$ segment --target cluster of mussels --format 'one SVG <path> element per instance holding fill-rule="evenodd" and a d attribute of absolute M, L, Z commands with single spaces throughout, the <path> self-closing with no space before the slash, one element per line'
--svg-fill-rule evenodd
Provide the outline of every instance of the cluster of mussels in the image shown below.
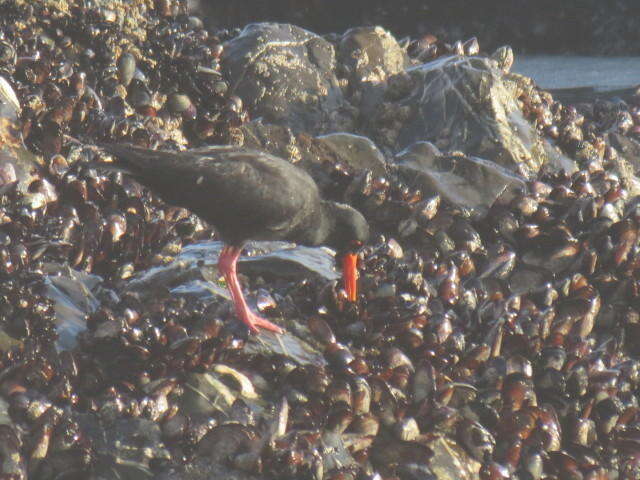
<path fill-rule="evenodd" d="M 480 51 L 480 46 L 476 37 L 472 37 L 464 42 L 458 40 L 451 44 L 444 42 L 431 34 L 426 34 L 412 41 L 408 45 L 407 52 L 411 57 L 419 62 L 424 63 L 444 55 L 466 55 L 470 56 L 477 55 Z"/>
<path fill-rule="evenodd" d="M 441 204 L 439 196 L 424 199 L 407 185 L 363 175 L 350 181 L 357 186 L 354 201 L 370 220 L 402 241 L 382 237 L 362 255 L 362 286 L 366 293 L 358 309 L 353 310 L 329 289 L 313 307 L 321 314 L 312 320 L 312 329 L 327 343 L 326 358 L 333 367 L 334 381 L 325 381 L 324 425 L 343 432 L 356 458 L 369 460 L 384 478 L 429 478 L 430 452 L 419 449 L 440 436 L 454 437 L 480 464 L 481 479 L 519 478 L 632 479 L 640 475 L 638 397 L 639 367 L 635 337 L 638 323 L 637 300 L 638 229 L 640 221 L 637 198 L 630 199 L 617 176 L 604 169 L 602 161 L 570 175 L 563 172 L 542 176 L 506 203 L 496 202 L 486 219 L 477 222 L 469 212 Z M 309 420 L 317 408 L 316 383 L 310 384 L 306 372 L 302 404 L 293 406 L 293 414 Z M 319 427 L 306 419 L 305 428 Z"/>
<path fill-rule="evenodd" d="M 537 90 L 529 95 L 522 95 L 523 110 L 530 120 L 535 123 L 541 133 L 554 140 L 564 151 L 583 164 L 602 159 L 613 165 L 617 163 L 618 155 L 616 148 L 626 150 L 626 142 L 620 138 L 628 137 L 636 141 L 640 138 L 640 91 L 626 101 L 619 98 L 608 100 L 597 100 L 593 102 L 566 106 L 557 101 L 547 92 Z"/>
<path fill-rule="evenodd" d="M 162 144 L 166 147 L 201 141 L 224 141 L 230 128 L 241 124 L 248 118 L 240 99 L 228 94 L 229 87 L 222 74 L 219 59 L 223 51 L 222 42 L 231 35 L 227 30 L 212 36 L 204 29 L 200 18 L 184 15 L 182 4 L 159 0 L 153 9 L 140 1 L 136 11 L 149 13 L 143 18 L 127 18 L 126 4 L 91 8 L 78 3 L 65 6 L 13 1 L 5 1 L 0 32 L 0 73 L 10 78 L 22 105 L 22 133 L 28 146 L 49 156 L 68 149 L 66 135 L 103 141 L 122 141 L 146 147 Z"/>
<path fill-rule="evenodd" d="M 459 451 L 461 460 L 483 480 L 640 479 L 640 345 L 640 289 L 636 272 L 640 262 L 640 208 L 609 167 L 616 154 L 601 141 L 607 117 L 630 134 L 637 133 L 637 108 L 626 115 L 594 105 L 586 122 L 577 109 L 563 107 L 546 94 L 526 98 L 525 109 L 550 136 L 556 135 L 575 154 L 590 149 L 579 172 L 544 174 L 511 199 L 497 202 L 484 220 L 396 180 L 351 172 L 341 165 L 327 165 L 339 196 L 347 194 L 379 233 L 360 253 L 361 298 L 353 305 L 336 285 L 316 278 L 271 288 L 283 316 L 306 319 L 310 339 L 323 347 L 324 361 L 302 363 L 293 356 L 247 348 L 247 332 L 235 322 L 224 302 L 207 303 L 177 294 L 145 295 L 127 289 L 127 278 L 177 252 L 182 245 L 211 237 L 212 232 L 184 210 L 168 207 L 129 178 L 85 167 L 97 154 L 68 137 L 127 142 L 156 148 L 225 141 L 247 117 L 240 99 L 229 95 L 218 61 L 227 32 L 210 35 L 177 5 L 161 0 L 150 9 L 145 28 L 123 36 L 117 10 L 69 5 L 67 10 L 15 1 L 5 1 L 0 26 L 0 71 L 11 81 L 23 106 L 22 133 L 30 149 L 46 156 L 26 192 L 4 189 L 0 203 L 0 477 L 10 479 L 158 478 L 163 479 L 252 478 L 357 480 L 459 478 L 463 469 L 445 472 L 442 452 Z M 56 315 L 46 288 L 60 265 L 100 276 L 117 295 L 103 297 L 74 346 L 61 352 L 56 346 Z M 433 58 L 448 48 L 429 37 L 412 44 L 416 55 Z M 477 41 L 452 46 L 454 53 L 477 54 Z"/>

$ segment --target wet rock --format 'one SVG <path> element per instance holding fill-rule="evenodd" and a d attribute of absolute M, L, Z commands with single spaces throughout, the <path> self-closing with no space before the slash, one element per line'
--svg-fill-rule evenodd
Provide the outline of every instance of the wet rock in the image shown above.
<path fill-rule="evenodd" d="M 116 474 L 120 478 L 144 479 L 152 476 L 149 468 L 150 462 L 169 458 L 169 453 L 162 442 L 160 428 L 156 422 L 142 418 L 119 418 L 112 423 L 100 420 L 96 415 L 86 414 L 78 414 L 76 420 L 95 447 L 102 455 L 96 466 L 96 473 L 99 477 L 99 471 L 108 476 Z"/>
<path fill-rule="evenodd" d="M 281 355 L 302 365 L 325 365 L 326 361 L 318 344 L 311 332 L 306 326 L 301 319 L 287 318 L 275 319 L 288 331 L 279 337 L 275 335 L 266 335 L 260 339 L 252 337 L 246 346 L 245 351 L 249 354 L 261 355 L 267 357 L 274 355 Z"/>
<path fill-rule="evenodd" d="M 129 288 L 147 295 L 170 288 L 176 293 L 193 295 L 197 297 L 206 297 L 212 294 L 228 298 L 227 290 L 214 283 L 210 285 L 204 280 L 210 278 L 214 279 L 217 274 L 217 259 L 223 246 L 221 242 L 202 242 L 184 248 L 175 258 L 168 258 L 166 264 L 152 268 L 133 277 L 128 283 Z M 332 255 L 323 249 L 292 245 L 284 242 L 254 242 L 251 254 L 242 256 L 239 261 L 240 273 L 255 275 L 277 271 L 283 278 L 301 278 L 316 274 L 328 279 L 336 279 L 338 275 L 334 268 Z"/>
<path fill-rule="evenodd" d="M 58 336 L 58 346 L 63 349 L 69 349 L 76 345 L 78 334 L 86 329 L 86 317 L 97 309 L 100 304 L 100 300 L 116 294 L 106 291 L 101 285 L 102 281 L 100 277 L 67 268 L 57 268 L 52 265 L 49 269 L 49 275 L 45 281 L 45 293 L 54 303 Z"/>
<path fill-rule="evenodd" d="M 256 275 L 277 271 L 279 276 L 287 278 L 300 278 L 315 274 L 330 280 L 339 278 L 333 264 L 333 257 L 326 249 L 300 246 L 283 242 L 251 242 L 244 254 L 239 260 L 240 272 Z M 148 277 L 153 277 L 155 281 L 164 277 L 163 270 L 167 270 L 169 278 L 174 268 L 187 272 L 191 268 L 207 268 L 216 266 L 219 252 L 222 247 L 222 242 L 201 242 L 196 244 L 185 247 L 175 261 L 164 267 L 158 267 L 135 279 L 131 284 L 143 284 L 153 281 Z M 168 281 L 167 284 L 174 284 L 180 278 L 175 276 L 173 281 Z"/>
<path fill-rule="evenodd" d="M 224 49 L 223 65 L 228 69 L 232 92 L 242 97 L 252 117 L 263 117 L 267 122 L 286 125 L 297 131 L 316 133 L 343 129 L 351 124 L 350 114 L 345 114 L 348 105 L 344 98 L 335 75 L 335 53 L 332 45 L 320 37 L 301 28 L 288 24 L 261 23 L 249 25 L 236 37 L 225 44 Z"/>
<path fill-rule="evenodd" d="M 452 204 L 470 209 L 480 215 L 484 215 L 499 197 L 506 201 L 514 196 L 515 191 L 525 186 L 523 179 L 497 164 L 478 157 L 455 155 L 442 155 L 433 144 L 426 142 L 417 142 L 397 155 L 395 159 L 401 176 L 406 182 L 415 184 L 428 196 L 438 194 Z"/>
<path fill-rule="evenodd" d="M 383 104 L 369 126 L 373 138 L 379 144 L 397 151 L 417 141 L 431 141 L 442 151 L 460 151 L 492 161 L 526 178 L 530 178 L 546 163 L 556 164 L 559 160 L 550 156 L 540 136 L 525 119 L 516 100 L 521 86 L 516 81 L 504 77 L 493 60 L 477 57 L 448 56 L 409 69 L 411 88 L 408 94 L 397 101 Z"/>
<path fill-rule="evenodd" d="M 386 163 L 383 155 L 373 142 L 367 137 L 345 133 L 336 133 L 317 137 L 316 141 L 329 148 L 334 155 L 337 161 L 348 166 L 356 172 L 365 170 L 369 170 L 376 176 L 383 176 L 387 175 Z"/>

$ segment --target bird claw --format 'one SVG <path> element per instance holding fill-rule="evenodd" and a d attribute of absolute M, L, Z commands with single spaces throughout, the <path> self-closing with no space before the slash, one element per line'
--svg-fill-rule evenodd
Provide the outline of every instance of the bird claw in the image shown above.
<path fill-rule="evenodd" d="M 242 320 L 248 327 L 251 332 L 255 333 L 259 333 L 259 328 L 260 328 L 280 334 L 284 333 L 283 329 L 275 324 L 261 317 L 250 312 L 248 312 L 247 318 L 243 318 Z"/>

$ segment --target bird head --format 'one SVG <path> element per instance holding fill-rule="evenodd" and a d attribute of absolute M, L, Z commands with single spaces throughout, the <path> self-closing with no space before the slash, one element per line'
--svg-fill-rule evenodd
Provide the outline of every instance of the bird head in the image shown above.
<path fill-rule="evenodd" d="M 348 205 L 328 201 L 329 206 L 327 210 L 331 220 L 332 228 L 326 242 L 330 246 L 336 250 L 336 260 L 341 263 L 344 288 L 350 301 L 355 301 L 357 297 L 357 253 L 369 237 L 369 225 L 362 214 Z"/>

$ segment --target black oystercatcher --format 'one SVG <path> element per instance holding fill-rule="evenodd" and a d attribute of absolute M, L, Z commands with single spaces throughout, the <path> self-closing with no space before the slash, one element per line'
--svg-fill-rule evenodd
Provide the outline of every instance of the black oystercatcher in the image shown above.
<path fill-rule="evenodd" d="M 219 257 L 218 266 L 226 281 L 239 318 L 253 332 L 258 332 L 258 327 L 281 333 L 281 328 L 251 312 L 244 299 L 236 273 L 236 263 L 245 242 L 249 240 L 284 240 L 311 246 L 324 244 L 333 248 L 342 255 L 344 286 L 350 301 L 356 300 L 356 258 L 355 249 L 367 239 L 369 232 L 368 224 L 362 215 L 348 205 L 322 200 L 314 180 L 303 170 L 282 159 L 263 152 L 228 146 L 214 146 L 182 152 L 158 151 L 123 145 L 100 145 L 115 158 L 114 166 L 124 170 L 155 192 L 168 203 L 188 209 L 214 226 L 226 244 Z"/>

